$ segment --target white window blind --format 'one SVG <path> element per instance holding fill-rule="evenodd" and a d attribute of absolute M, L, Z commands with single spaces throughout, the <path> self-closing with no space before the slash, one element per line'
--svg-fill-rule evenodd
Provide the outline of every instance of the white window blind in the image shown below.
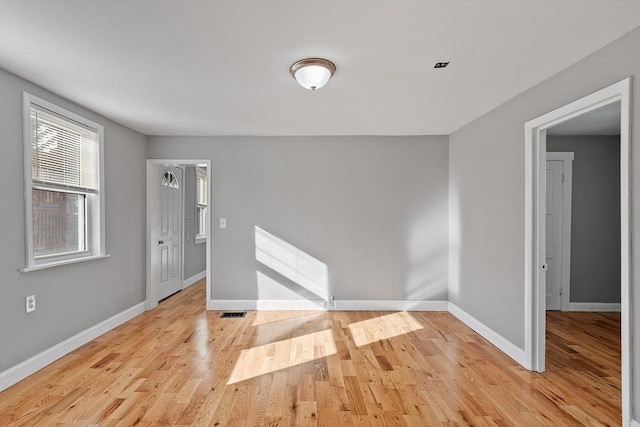
<path fill-rule="evenodd" d="M 32 149 L 32 177 L 33 183 L 59 186 L 65 188 L 96 192 L 99 188 L 99 138 L 98 131 L 69 120 L 58 115 L 44 108 L 31 104 L 30 111 L 30 122 Z"/>

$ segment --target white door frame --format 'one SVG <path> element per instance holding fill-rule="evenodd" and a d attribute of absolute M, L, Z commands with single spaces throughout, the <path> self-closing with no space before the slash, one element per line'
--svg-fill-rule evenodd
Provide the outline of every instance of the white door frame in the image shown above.
<path fill-rule="evenodd" d="M 571 250 L 571 225 L 572 203 L 572 168 L 574 157 L 574 152 L 546 152 L 546 160 L 555 160 L 563 162 L 564 185 L 562 190 L 563 198 L 562 230 L 561 243 L 561 285 L 562 289 L 561 302 L 561 311 L 570 311 L 570 282 Z"/>
<path fill-rule="evenodd" d="M 158 213 L 150 208 L 158 204 L 156 202 L 159 198 L 160 186 L 158 185 L 158 178 L 153 172 L 156 166 L 176 166 L 174 167 L 205 165 L 208 171 L 207 178 L 207 182 L 208 200 L 211 200 L 211 160 L 205 159 L 194 160 L 192 159 L 147 159 L 146 162 L 146 292 L 145 309 L 150 310 L 154 308 L 158 305 L 158 291 L 157 286 L 153 281 L 151 257 L 152 250 L 151 227 L 153 216 Z M 208 309 L 210 299 L 211 269 L 211 227 L 207 227 L 206 256 L 206 301 Z M 207 209 L 207 224 L 211 224 L 211 209 Z M 184 230 L 184 221 L 182 221 L 182 227 Z"/>
<path fill-rule="evenodd" d="M 525 123 L 525 275 L 524 279 L 525 295 L 525 367 L 543 373 L 545 366 L 545 289 L 543 266 L 545 258 L 545 215 L 543 211 L 545 207 L 545 177 L 544 169 L 546 165 L 546 131 L 551 127 L 606 105 L 619 101 L 621 105 L 620 162 L 621 196 L 621 300 L 622 416 L 623 426 L 630 426 L 632 397 L 631 392 L 632 329 L 631 316 L 631 270 L 630 255 L 631 245 L 630 222 L 630 96 L 631 78 L 627 78 L 605 88 Z"/>

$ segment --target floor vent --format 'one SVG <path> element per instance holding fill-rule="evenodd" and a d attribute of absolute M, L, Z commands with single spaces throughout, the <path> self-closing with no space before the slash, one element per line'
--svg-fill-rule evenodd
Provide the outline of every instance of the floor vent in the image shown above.
<path fill-rule="evenodd" d="M 223 318 L 240 318 L 245 317 L 246 313 L 247 312 L 223 312 L 220 317 Z"/>

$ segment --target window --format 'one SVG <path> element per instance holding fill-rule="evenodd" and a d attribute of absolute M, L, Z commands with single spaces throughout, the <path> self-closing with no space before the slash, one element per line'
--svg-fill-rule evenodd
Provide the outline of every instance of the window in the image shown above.
<path fill-rule="evenodd" d="M 196 210 L 195 214 L 196 238 L 196 243 L 205 241 L 206 237 L 206 229 L 207 225 L 206 223 L 208 199 L 207 196 L 208 193 L 207 188 L 207 175 L 206 170 L 197 167 L 196 172 Z"/>
<path fill-rule="evenodd" d="M 172 188 L 179 189 L 179 182 L 174 172 L 170 171 L 165 171 L 161 183 L 163 186 L 167 186 Z"/>
<path fill-rule="evenodd" d="M 104 255 L 104 245 L 102 173 L 102 151 L 103 127 L 35 96 L 24 93 L 25 187 L 26 191 L 27 265 L 25 271 L 82 260 Z"/>

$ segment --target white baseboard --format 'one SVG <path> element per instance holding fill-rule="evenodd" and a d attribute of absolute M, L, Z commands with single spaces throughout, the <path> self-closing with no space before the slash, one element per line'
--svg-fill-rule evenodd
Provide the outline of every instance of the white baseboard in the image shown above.
<path fill-rule="evenodd" d="M 448 311 L 448 301 L 419 301 L 397 300 L 335 300 L 333 308 L 325 308 L 325 300 L 308 300 L 304 299 L 296 300 L 292 299 L 286 300 L 266 300 L 212 300 L 207 302 L 207 309 L 216 311 L 225 310 L 322 310 L 330 309 L 331 310 L 354 311 Z"/>
<path fill-rule="evenodd" d="M 237 300 L 225 299 L 223 300 L 213 300 L 207 301 L 207 310 L 220 311 L 233 311 L 256 310 L 256 300 Z"/>
<path fill-rule="evenodd" d="M 222 311 L 230 311 L 261 310 L 265 311 L 284 310 L 290 311 L 303 310 L 325 310 L 324 305 L 324 300 L 308 300 L 304 299 L 296 300 L 292 299 L 286 300 L 274 300 L 267 299 L 263 300 L 210 300 L 207 305 L 207 310 Z"/>
<path fill-rule="evenodd" d="M 285 300 L 259 300 L 255 302 L 257 310 L 289 310 L 293 311 L 298 310 L 325 310 L 324 305 L 325 301 L 320 299 L 314 300 L 305 300 L 307 299 L 295 300 L 291 299 Z"/>
<path fill-rule="evenodd" d="M 500 350 L 519 364 L 526 368 L 526 359 L 524 350 L 519 348 L 502 336 L 454 304 L 450 302 L 448 302 L 449 312 L 476 332 Z"/>
<path fill-rule="evenodd" d="M 184 280 L 183 281 L 182 289 L 184 290 L 186 288 L 194 284 L 200 280 L 206 277 L 206 270 L 205 270 L 190 277 Z"/>
<path fill-rule="evenodd" d="M 4 390 L 83 345 L 111 330 L 133 318 L 145 311 L 145 303 L 143 302 L 121 312 L 61 342 L 38 354 L 4 371 L 0 372 L 0 391 Z"/>
<path fill-rule="evenodd" d="M 570 311 L 574 312 L 621 312 L 621 303 L 596 303 L 586 302 L 588 303 L 570 302 Z"/>
<path fill-rule="evenodd" d="M 447 301 L 393 300 L 335 300 L 335 310 L 352 311 L 448 311 L 448 303 Z"/>

